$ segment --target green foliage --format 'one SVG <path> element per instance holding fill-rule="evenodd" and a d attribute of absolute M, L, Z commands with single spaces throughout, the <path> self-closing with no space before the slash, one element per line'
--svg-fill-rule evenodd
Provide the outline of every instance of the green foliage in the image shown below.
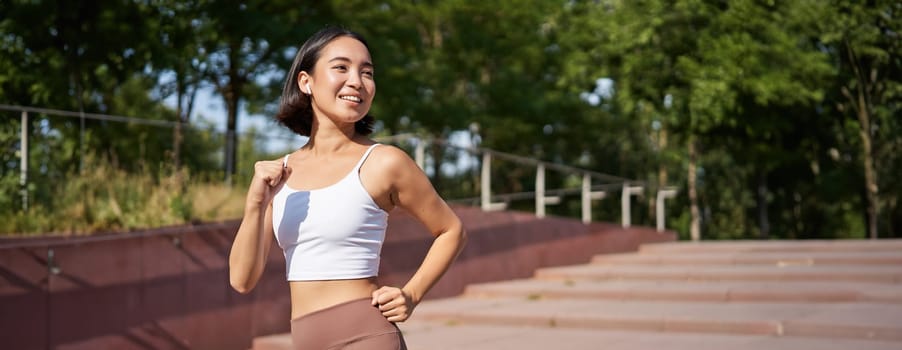
<path fill-rule="evenodd" d="M 20 211 L 5 211 L 0 214 L 0 232 L 17 235 L 28 235 L 49 233 L 68 234 L 87 234 L 98 231 L 126 230 L 188 223 L 195 220 L 218 220 L 231 219 L 240 215 L 243 208 L 235 203 L 241 203 L 241 194 L 223 185 L 211 185 L 206 181 L 193 180 L 186 174 L 155 175 L 151 172 L 130 172 L 114 167 L 109 160 L 90 155 L 85 158 L 86 172 L 68 174 L 65 181 L 45 184 L 54 195 L 54 201 L 34 204 L 27 213 Z M 189 191 L 181 191 L 177 181 L 182 181 L 187 177 Z"/>
<path fill-rule="evenodd" d="M 881 231 L 898 232 L 900 225 L 898 199 L 902 193 L 899 189 L 898 171 L 898 156 L 887 153 L 898 148 L 900 129 L 898 123 L 902 98 L 902 47 L 899 35 L 902 30 L 902 6 L 898 2 L 885 0 L 863 3 L 852 1 L 835 1 L 831 12 L 826 13 L 820 27 L 820 40 L 829 48 L 837 68 L 838 78 L 832 84 L 832 98 L 838 112 L 844 132 L 857 134 L 859 140 L 848 139 L 846 145 L 856 147 L 864 186 L 858 186 L 866 195 L 867 201 L 869 232 Z"/>
<path fill-rule="evenodd" d="M 25 105 L 52 105 L 58 108 L 92 110 L 100 104 L 98 93 L 105 87 L 115 86 L 143 68 L 148 45 L 152 43 L 144 26 L 149 17 L 148 7 L 138 2 L 125 1 L 109 2 L 102 6 L 98 3 L 82 1 L 10 1 L 0 5 L 0 33 L 3 33 L 4 53 L 0 58 L 0 101 Z"/>
<path fill-rule="evenodd" d="M 857 159 L 855 125 L 838 127 L 831 86 L 841 73 L 836 67 L 840 47 L 823 38 L 830 33 L 823 27 L 849 28 L 850 16 L 864 23 L 877 23 L 885 30 L 847 35 L 869 45 L 859 51 L 892 62 L 898 62 L 898 24 L 899 4 L 808 1 L 780 2 L 733 1 L 720 3 L 660 0 L 635 2 L 570 2 L 560 13 L 562 45 L 570 58 L 559 81 L 563 85 L 586 85 L 593 79 L 604 76 L 613 80 L 616 93 L 602 101 L 600 118 L 635 126 L 633 133 L 646 133 L 653 141 L 657 137 L 646 126 L 657 123 L 670 137 L 670 144 L 653 151 L 631 143 L 622 143 L 618 151 L 638 158 L 650 152 L 660 152 L 651 163 L 637 162 L 630 167 L 639 173 L 652 171 L 653 164 L 665 165 L 684 182 L 684 168 L 673 166 L 686 162 L 686 155 L 679 151 L 686 140 L 695 137 L 701 149 L 699 184 L 705 236 L 713 238 L 755 238 L 763 227 L 770 226 L 777 237 L 860 237 L 860 217 L 841 214 L 864 209 L 857 189 L 863 187 L 857 171 L 849 168 L 846 157 Z M 897 144 L 898 129 L 891 129 L 884 143 Z M 882 103 L 876 107 L 898 114 L 898 104 Z M 899 78 L 882 74 L 887 87 L 898 84 Z M 681 214 L 678 225 L 687 230 L 688 218 Z M 899 191 L 882 195 L 892 203 Z M 877 40 L 895 35 L 895 43 Z M 897 230 L 890 227 L 884 235 Z"/>
<path fill-rule="evenodd" d="M 379 92 L 372 110 L 382 135 L 414 133 L 428 140 L 464 135 L 490 148 L 646 181 L 648 195 L 633 206 L 634 224 L 653 223 L 653 191 L 662 186 L 680 186 L 680 195 L 668 205 L 668 222 L 685 236 L 689 226 L 687 186 L 690 139 L 698 152 L 698 195 L 705 239 L 770 238 L 864 238 L 867 207 L 865 163 L 871 160 L 877 185 L 881 236 L 899 235 L 902 224 L 902 179 L 902 121 L 899 107 L 902 96 L 902 18 L 898 1 L 700 1 L 696 0 L 590 1 L 331 1 L 300 4 L 290 1 L 164 1 L 149 2 L 9 1 L 0 4 L 0 102 L 185 122 L 177 170 L 172 161 L 178 139 L 172 129 L 87 119 L 83 135 L 78 118 L 30 114 L 30 212 L 22 213 L 19 183 L 19 114 L 4 112 L 0 133 L 0 205 L 4 232 L 89 231 L 239 216 L 242 188 L 250 178 L 253 161 L 278 157 L 257 151 L 263 148 L 260 130 L 250 130 L 238 144 L 235 187 L 219 186 L 225 136 L 188 118 L 197 88 L 212 88 L 226 102 L 225 129 L 237 129 L 239 111 L 273 114 L 289 60 L 306 37 L 326 24 L 344 25 L 367 36 L 376 65 Z M 447 198 L 476 196 L 479 173 L 469 169 L 450 174 L 441 171 L 443 164 L 454 164 L 468 155 L 438 146 L 428 148 L 433 180 Z M 495 193 L 533 190 L 535 168 L 496 160 L 492 180 Z M 619 221 L 619 196 L 612 193 L 594 206 L 595 219 Z M 547 188 L 576 187 L 579 179 L 549 170 Z M 556 215 L 579 215 L 578 199 L 571 198 L 548 211 Z M 514 208 L 532 211 L 532 202 L 512 202 Z M 175 110 L 160 102 L 167 97 L 177 99 Z"/>

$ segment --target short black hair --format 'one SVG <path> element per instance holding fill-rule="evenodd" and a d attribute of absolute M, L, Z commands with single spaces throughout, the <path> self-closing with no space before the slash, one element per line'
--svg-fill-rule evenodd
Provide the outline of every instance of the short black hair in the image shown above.
<path fill-rule="evenodd" d="M 360 41 L 368 50 L 369 47 L 365 39 L 358 33 L 339 27 L 327 26 L 314 34 L 305 41 L 298 51 L 287 75 L 281 96 L 279 110 L 275 117 L 278 122 L 301 136 L 310 136 L 313 114 L 309 96 L 300 91 L 297 80 L 300 72 L 305 71 L 311 74 L 323 48 L 335 39 L 342 37 L 349 37 Z M 362 135 L 370 135 L 373 130 L 374 118 L 368 113 L 362 119 L 355 123 L 355 132 Z"/>

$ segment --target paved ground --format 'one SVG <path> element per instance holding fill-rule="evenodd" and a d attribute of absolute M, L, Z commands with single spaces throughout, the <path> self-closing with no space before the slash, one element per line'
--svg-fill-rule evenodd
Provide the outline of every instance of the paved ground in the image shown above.
<path fill-rule="evenodd" d="M 647 245 L 634 254 L 601 255 L 584 265 L 541 269 L 530 279 L 471 285 L 461 297 L 423 302 L 411 320 L 401 325 L 410 349 L 814 349 L 902 349 L 902 240 L 878 241 L 794 241 L 671 243 Z M 289 349 L 287 334 L 255 339 L 254 349 Z"/>
<path fill-rule="evenodd" d="M 702 349 L 771 350 L 800 350 L 807 349 L 830 350 L 836 349 L 893 350 L 902 349 L 900 342 L 804 337 L 780 337 L 751 335 L 703 334 L 680 332 L 654 332 L 596 329 L 484 325 L 448 324 L 425 322 L 416 322 L 404 327 L 406 339 L 410 349 L 449 350 L 494 350 L 513 349 L 522 350 L 577 349 L 593 350 L 602 349 L 633 350 L 698 350 Z"/>

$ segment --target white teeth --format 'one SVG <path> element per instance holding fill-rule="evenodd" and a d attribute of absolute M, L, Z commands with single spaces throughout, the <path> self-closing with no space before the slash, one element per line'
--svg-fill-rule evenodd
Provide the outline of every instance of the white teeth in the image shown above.
<path fill-rule="evenodd" d="M 361 100 L 359 97 L 353 96 L 340 96 L 340 99 L 346 100 L 354 102 L 361 102 Z"/>

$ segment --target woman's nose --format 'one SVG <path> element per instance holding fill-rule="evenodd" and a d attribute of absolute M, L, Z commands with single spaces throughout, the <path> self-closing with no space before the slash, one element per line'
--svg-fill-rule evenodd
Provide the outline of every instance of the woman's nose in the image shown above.
<path fill-rule="evenodd" d="M 361 87 L 361 79 L 360 74 L 358 71 L 357 73 L 349 74 L 348 79 L 347 79 L 345 84 L 350 87 L 357 88 Z"/>

